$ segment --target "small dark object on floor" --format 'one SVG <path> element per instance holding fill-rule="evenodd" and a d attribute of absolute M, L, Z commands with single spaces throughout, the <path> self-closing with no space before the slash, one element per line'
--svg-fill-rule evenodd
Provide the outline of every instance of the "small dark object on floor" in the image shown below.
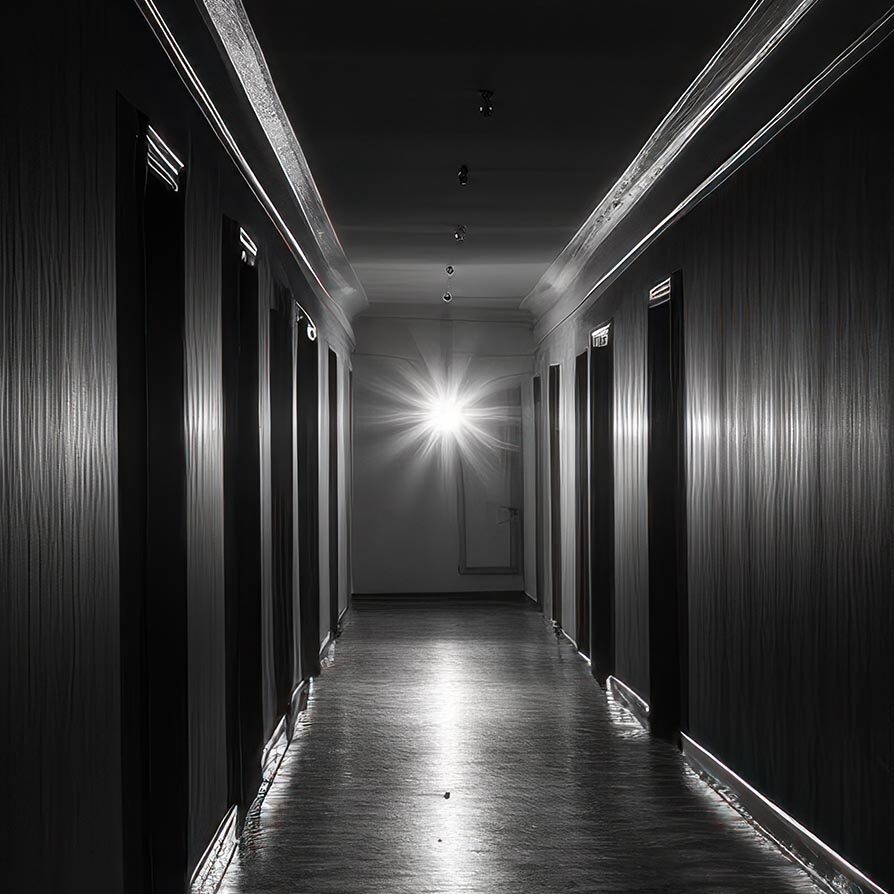
<path fill-rule="evenodd" d="M 444 793 L 444 797 L 445 799 L 449 799 L 450 797 L 450 793 L 449 791 Z"/>
<path fill-rule="evenodd" d="M 440 837 L 438 840 L 438 843 L 442 843 L 442 839 Z"/>

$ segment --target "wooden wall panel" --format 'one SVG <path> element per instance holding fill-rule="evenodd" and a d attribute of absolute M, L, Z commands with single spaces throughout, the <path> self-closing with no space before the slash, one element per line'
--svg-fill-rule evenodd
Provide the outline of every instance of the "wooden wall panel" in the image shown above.
<path fill-rule="evenodd" d="M 691 735 L 884 886 L 893 883 L 891 799 L 894 749 L 894 683 L 892 601 L 894 578 L 891 429 L 894 268 L 894 198 L 887 124 L 878 109 L 893 99 L 889 75 L 894 46 L 884 45 L 748 165 L 650 247 L 574 325 L 575 335 L 559 332 L 540 350 L 554 362 L 552 343 L 576 344 L 612 311 L 616 322 L 617 673 L 648 698 L 648 643 L 645 637 L 646 542 L 644 334 L 647 290 L 677 269 L 683 275 L 687 380 Z"/>
<path fill-rule="evenodd" d="M 186 362 L 189 610 L 190 854 L 192 864 L 199 859 L 227 808 L 226 739 L 223 489 L 223 446 L 221 360 L 221 228 L 220 175 L 216 165 L 199 162 L 210 155 L 202 139 L 191 148 L 186 203 L 186 319 L 185 344 Z"/>
<path fill-rule="evenodd" d="M 49 34 L 25 8 L 4 49 L 0 142 L 0 703 L 0 767 L 4 812 L 17 831 L 2 835 L 0 880 L 7 890 L 49 890 L 63 879 L 68 890 L 116 891 L 120 885 L 120 810 L 116 382 L 114 256 L 115 196 L 115 104 L 104 99 L 95 47 L 105 36 L 104 19 L 93 6 L 54 8 L 55 27 Z M 18 89 L 22 70 L 27 72 L 27 89 Z"/>

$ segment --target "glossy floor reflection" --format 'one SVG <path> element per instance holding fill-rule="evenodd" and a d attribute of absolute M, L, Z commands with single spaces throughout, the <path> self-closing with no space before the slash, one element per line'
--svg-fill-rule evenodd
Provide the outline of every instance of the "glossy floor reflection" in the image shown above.
<path fill-rule="evenodd" d="M 422 598 L 356 606 L 329 666 L 315 684 L 307 714 L 260 812 L 251 825 L 220 889 L 231 894 L 321 892 L 395 894 L 402 892 L 654 892 L 730 894 L 734 892 L 815 892 L 805 875 L 766 845 L 744 821 L 685 769 L 675 749 L 646 735 L 622 708 L 611 705 L 567 640 L 557 640 L 528 603 L 439 601 Z"/>

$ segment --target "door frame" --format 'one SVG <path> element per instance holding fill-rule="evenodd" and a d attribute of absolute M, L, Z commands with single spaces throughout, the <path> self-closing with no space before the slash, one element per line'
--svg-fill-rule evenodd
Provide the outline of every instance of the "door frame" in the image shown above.
<path fill-rule="evenodd" d="M 688 729 L 688 613 L 686 503 L 686 413 L 684 331 L 682 273 L 677 271 L 650 291 L 647 312 L 647 391 L 648 433 L 647 462 L 649 558 L 649 630 L 650 726 L 657 735 L 673 739 Z"/>
<path fill-rule="evenodd" d="M 589 469 L 590 611 L 591 672 L 602 685 L 615 670 L 615 560 L 614 451 L 614 322 L 610 319 L 591 331 L 589 338 L 589 438 L 588 451 Z"/>
<path fill-rule="evenodd" d="M 561 516 L 561 370 L 560 364 L 551 364 L 549 368 L 548 393 L 549 464 L 550 472 L 550 553 L 551 585 L 551 608 L 553 619 L 558 628 L 562 629 L 562 539 Z"/>

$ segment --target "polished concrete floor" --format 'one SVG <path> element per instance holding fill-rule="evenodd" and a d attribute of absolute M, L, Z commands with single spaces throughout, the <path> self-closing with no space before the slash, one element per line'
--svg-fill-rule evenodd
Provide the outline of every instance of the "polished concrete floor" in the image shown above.
<path fill-rule="evenodd" d="M 327 668 L 315 683 L 306 715 L 259 813 L 251 820 L 221 889 L 229 894 L 254 892 L 401 894 L 405 892 L 512 892 L 518 894 L 549 892 L 779 893 L 816 891 L 804 874 L 764 843 L 744 820 L 685 768 L 672 746 L 650 738 L 620 706 L 611 705 L 567 640 L 557 640 L 536 611 L 524 603 L 420 601 L 355 606 Z"/>

